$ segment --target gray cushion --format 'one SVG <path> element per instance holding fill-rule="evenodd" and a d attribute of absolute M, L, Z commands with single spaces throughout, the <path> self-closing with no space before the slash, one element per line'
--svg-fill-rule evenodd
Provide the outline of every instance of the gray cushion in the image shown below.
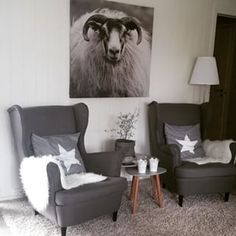
<path fill-rule="evenodd" d="M 82 164 L 80 165 L 76 164 L 72 164 L 69 170 L 67 170 L 63 162 L 62 165 L 66 175 L 83 172 L 85 172 L 85 169 L 84 164 L 77 146 L 77 144 L 80 133 L 76 133 L 74 134 L 59 135 L 49 136 L 45 136 L 41 137 L 35 134 L 32 134 L 32 143 L 35 156 L 52 155 L 59 155 L 60 153 L 58 144 L 62 146 L 66 151 L 70 151 L 75 148 L 75 156 L 77 160 Z"/>
<path fill-rule="evenodd" d="M 55 200 L 56 204 L 62 206 L 72 206 L 72 207 L 77 205 L 80 203 L 84 204 L 90 201 L 97 201 L 97 199 L 105 198 L 107 196 L 111 195 L 115 193 L 116 194 L 123 191 L 127 188 L 127 182 L 125 178 L 121 177 L 109 177 L 105 180 L 100 182 L 83 185 L 72 189 L 59 191 L 56 193 Z"/>
<path fill-rule="evenodd" d="M 200 125 L 198 124 L 191 126 L 182 126 L 170 125 L 166 123 L 165 124 L 165 130 L 166 140 L 167 144 L 175 144 L 179 146 L 181 153 L 181 157 L 183 160 L 185 159 L 203 157 L 205 156 L 204 149 L 203 151 L 200 130 Z"/>
<path fill-rule="evenodd" d="M 230 175 L 234 176 L 236 172 L 236 167 L 235 165 L 231 165 L 219 163 L 210 163 L 202 165 L 199 165 L 195 163 L 192 163 L 183 161 L 181 166 L 176 168 L 175 170 L 175 174 L 177 178 L 199 178 L 214 177 L 218 178 L 222 176 L 230 176 Z"/>

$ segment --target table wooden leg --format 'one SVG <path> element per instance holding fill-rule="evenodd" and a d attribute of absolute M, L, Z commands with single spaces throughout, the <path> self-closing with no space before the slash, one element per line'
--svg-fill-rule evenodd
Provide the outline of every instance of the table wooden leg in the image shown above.
<path fill-rule="evenodd" d="M 136 179 L 134 175 L 132 178 L 131 188 L 130 195 L 131 204 L 133 208 L 134 195 L 135 189 Z"/>
<path fill-rule="evenodd" d="M 139 186 L 139 177 L 137 176 L 133 176 L 134 180 L 134 185 L 132 197 L 132 203 L 131 201 L 132 207 L 132 214 L 136 213 L 137 205 L 138 190 Z"/>
<path fill-rule="evenodd" d="M 158 202 L 160 204 L 158 204 L 161 209 L 163 206 L 163 199 L 161 190 L 160 179 L 159 175 L 155 175 L 156 185 L 157 194 Z"/>
<path fill-rule="evenodd" d="M 151 192 L 153 197 L 157 202 L 157 194 L 156 190 L 155 177 L 154 176 L 150 176 L 151 186 Z"/>
<path fill-rule="evenodd" d="M 130 197 L 129 195 L 131 201 L 133 199 L 134 185 L 134 175 L 132 178 L 131 188 L 130 193 Z"/>

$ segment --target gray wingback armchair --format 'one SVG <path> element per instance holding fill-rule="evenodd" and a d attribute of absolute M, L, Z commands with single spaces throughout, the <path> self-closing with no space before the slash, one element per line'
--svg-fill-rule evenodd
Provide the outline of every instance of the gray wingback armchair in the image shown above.
<path fill-rule="evenodd" d="M 194 125 L 200 122 L 201 128 L 202 140 L 207 139 L 206 126 L 209 121 L 207 114 L 207 104 L 198 105 L 196 104 L 181 104 L 159 103 L 154 101 L 148 105 L 149 130 L 151 154 L 158 157 L 160 160 L 160 165 L 164 167 L 168 170 L 166 174 L 162 175 L 162 181 L 164 186 L 179 195 L 179 205 L 182 206 L 184 196 L 197 193 L 225 193 L 225 201 L 229 200 L 229 194 L 235 186 L 236 178 L 236 165 L 233 164 L 236 153 L 236 143 L 231 143 L 230 146 L 232 158 L 229 164 L 217 163 L 209 163 L 201 165 L 181 160 L 180 155 L 180 148 L 175 144 L 166 144 L 164 129 L 164 124 L 167 123 L 173 125 Z"/>
<path fill-rule="evenodd" d="M 39 213 L 61 227 L 61 235 L 65 236 L 66 232 L 67 226 L 71 226 L 102 215 L 109 214 L 113 214 L 113 221 L 116 221 L 118 212 L 121 202 L 122 195 L 127 186 L 127 182 L 125 178 L 119 177 L 122 157 L 118 152 L 87 153 L 84 144 L 84 137 L 88 122 L 89 113 L 86 104 L 80 103 L 72 106 L 52 106 L 30 107 L 23 108 L 17 105 L 15 105 L 8 109 L 16 148 L 17 154 L 20 159 L 34 155 L 31 140 L 32 133 L 43 136 L 63 134 L 71 134 L 80 132 L 78 146 L 85 165 L 86 171 L 101 174 L 109 177 L 104 181 L 85 185 L 68 190 L 62 189 L 60 178 L 60 173 L 57 165 L 53 163 L 49 163 L 47 167 L 47 171 L 50 189 L 49 190 L 49 203 L 45 211 Z"/>

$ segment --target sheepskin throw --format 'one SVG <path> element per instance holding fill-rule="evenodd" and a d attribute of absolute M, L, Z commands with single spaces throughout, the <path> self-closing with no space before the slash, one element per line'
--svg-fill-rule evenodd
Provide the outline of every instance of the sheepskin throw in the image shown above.
<path fill-rule="evenodd" d="M 203 157 L 191 159 L 186 160 L 186 161 L 193 162 L 200 165 L 202 164 L 211 163 L 215 163 L 217 162 L 226 164 L 230 162 L 232 157 L 232 155 L 229 147 L 232 142 L 235 142 L 232 140 L 228 140 L 218 141 L 220 140 L 215 141 L 205 140 L 203 143 L 203 148 L 205 152 L 206 156 L 207 157 Z"/>
<path fill-rule="evenodd" d="M 76 174 L 66 175 L 60 163 L 56 158 L 51 155 L 43 156 L 39 158 L 34 156 L 23 158 L 20 167 L 20 173 L 21 179 L 25 193 L 32 205 L 36 210 L 40 212 L 44 210 L 48 206 L 49 190 L 49 186 L 47 174 L 47 167 L 48 163 L 52 162 L 58 165 L 60 172 L 61 184 L 64 189 L 69 189 L 77 187 L 85 184 L 99 182 L 104 180 L 108 177 L 91 173 L 82 173 Z"/>

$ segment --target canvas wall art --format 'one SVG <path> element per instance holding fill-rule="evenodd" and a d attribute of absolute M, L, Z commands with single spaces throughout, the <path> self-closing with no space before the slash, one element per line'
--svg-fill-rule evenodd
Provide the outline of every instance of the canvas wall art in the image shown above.
<path fill-rule="evenodd" d="M 109 1 L 99 0 L 71 0 L 70 5 L 70 98 L 99 97 L 147 97 L 149 94 L 150 68 L 152 37 L 153 19 L 154 9 L 149 7 L 144 7 Z"/>

